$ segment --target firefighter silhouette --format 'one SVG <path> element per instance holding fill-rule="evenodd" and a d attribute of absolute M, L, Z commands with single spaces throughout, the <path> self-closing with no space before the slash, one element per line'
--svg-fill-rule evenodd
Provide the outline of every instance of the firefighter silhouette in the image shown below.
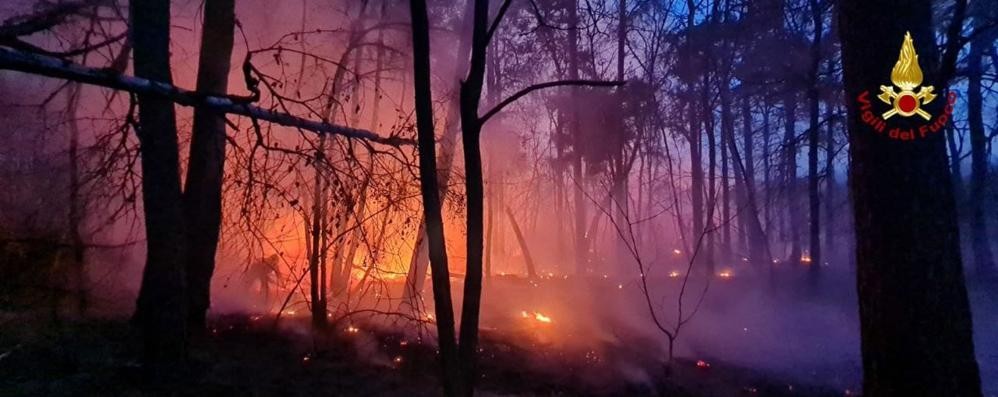
<path fill-rule="evenodd" d="M 250 264 L 244 274 L 247 290 L 253 293 L 255 285 L 259 285 L 259 289 L 257 293 L 261 307 L 268 308 L 270 303 L 270 296 L 272 288 L 276 293 L 277 287 L 277 283 L 281 276 L 281 273 L 278 266 L 279 257 L 277 254 L 273 254 Z"/>

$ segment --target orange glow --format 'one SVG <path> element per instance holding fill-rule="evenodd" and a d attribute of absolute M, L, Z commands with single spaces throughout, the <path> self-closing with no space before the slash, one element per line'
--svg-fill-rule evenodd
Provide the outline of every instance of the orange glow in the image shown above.
<path fill-rule="evenodd" d="M 552 323 L 553 321 L 551 318 L 539 312 L 533 312 L 521 311 L 521 317 L 527 319 L 532 319 L 539 322 L 544 323 Z"/>

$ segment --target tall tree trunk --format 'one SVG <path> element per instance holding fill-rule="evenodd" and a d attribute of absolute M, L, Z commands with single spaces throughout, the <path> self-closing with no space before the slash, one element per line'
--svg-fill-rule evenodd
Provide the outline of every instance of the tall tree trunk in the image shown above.
<path fill-rule="evenodd" d="M 706 73 L 703 78 L 702 87 L 701 107 L 704 126 L 703 131 L 707 139 L 708 159 L 707 174 L 707 202 L 705 218 L 706 221 L 703 232 L 706 238 L 706 248 L 700 252 L 706 262 L 706 274 L 715 274 L 715 242 L 716 238 L 715 227 L 715 217 L 717 206 L 716 166 L 717 160 L 717 142 L 713 113 L 711 109 L 709 87 L 711 86 L 709 77 Z"/>
<path fill-rule="evenodd" d="M 319 143 L 313 158 L 314 175 L 313 184 L 313 202 L 310 237 L 311 241 L 311 249 L 308 263 L 309 269 L 311 312 L 313 325 L 320 327 L 326 323 L 326 310 L 324 296 L 324 286 L 325 274 L 321 270 L 325 270 L 325 264 L 320 262 L 326 255 L 326 245 L 323 231 L 326 216 L 324 191 L 326 187 L 322 176 L 326 161 L 325 156 L 326 134 L 319 136 Z"/>
<path fill-rule="evenodd" d="M 184 264 L 187 245 L 184 225 L 179 168 L 178 138 L 173 103 L 166 98 L 150 95 L 138 95 L 139 121 L 137 132 L 140 142 L 143 203 L 147 244 L 147 256 L 134 318 L 142 331 L 147 374 L 156 378 L 170 378 L 176 375 L 180 365 L 186 358 L 186 334 L 187 306 L 185 269 Z M 148 0 L 130 4 L 129 11 L 131 43 L 134 47 L 134 69 L 136 77 L 171 84 L 170 59 L 170 5 L 168 0 Z"/>
<path fill-rule="evenodd" d="M 486 251 L 484 257 L 485 274 L 487 279 L 491 279 L 493 272 L 492 261 L 493 251 L 493 240 L 495 225 L 495 214 L 497 210 L 497 206 L 495 194 L 495 184 L 496 180 L 495 169 L 496 165 L 490 157 L 490 165 L 488 173 L 488 185 L 485 193 L 487 202 L 486 206 L 488 209 L 486 224 L 485 241 L 485 247 Z"/>
<path fill-rule="evenodd" d="M 745 161 L 743 161 L 735 142 L 733 134 L 729 135 L 727 144 L 732 156 L 736 176 L 739 172 L 745 188 L 746 208 L 740 209 L 746 219 L 750 261 L 758 267 L 771 265 L 767 237 L 759 218 L 759 205 L 756 195 L 754 176 L 754 166 L 751 154 L 753 150 L 752 140 L 752 129 L 749 99 L 746 97 L 743 101 L 743 137 L 745 141 Z"/>
<path fill-rule="evenodd" d="M 614 209 L 612 213 L 618 224 L 626 224 L 629 220 L 628 178 L 631 164 L 627 164 L 624 158 L 626 149 L 626 141 L 614 154 L 615 169 L 611 191 L 615 202 L 612 206 Z M 626 54 L 625 49 L 627 42 L 627 0 L 618 0 L 618 7 L 616 77 L 618 81 L 624 81 L 624 69 Z M 628 262 L 629 255 L 626 242 L 622 237 L 615 240 L 614 262 L 616 262 L 615 271 L 622 273 L 629 273 L 630 266 Z M 626 101 L 624 90 L 621 86 L 616 92 L 620 105 Z M 626 124 L 623 120 L 624 115 L 622 106 L 618 115 L 621 119 L 620 128 L 626 128 Z M 623 135 L 624 131 L 618 132 Z"/>
<path fill-rule="evenodd" d="M 843 0 L 840 4 L 840 24 L 850 148 L 850 189 L 854 205 L 858 293 L 860 306 L 861 339 L 864 373 L 864 396 L 951 396 L 970 397 L 981 396 L 980 379 L 973 346 L 971 316 L 963 272 L 957 221 L 943 133 L 933 133 L 914 141 L 904 142 L 888 139 L 861 121 L 865 110 L 879 116 L 880 108 L 866 110 L 867 105 L 860 100 L 862 92 L 873 91 L 890 80 L 888 72 L 898 59 L 898 49 L 907 30 L 911 31 L 924 74 L 924 85 L 942 86 L 948 82 L 938 80 L 935 42 L 932 26 L 932 2 L 928 0 L 887 0 L 883 1 Z M 942 94 L 936 101 L 922 107 L 933 116 L 939 116 L 947 100 Z M 925 122 L 918 117 L 888 121 L 902 128 L 916 128 Z"/>
<path fill-rule="evenodd" d="M 68 153 L 70 178 L 69 185 L 68 231 L 70 238 L 72 267 L 73 291 L 76 296 L 77 313 L 81 317 L 85 315 L 88 305 L 88 278 L 85 266 L 85 248 L 82 235 L 82 224 L 85 205 L 81 197 L 80 166 L 79 145 L 80 131 L 77 117 L 80 101 L 81 84 L 73 84 L 68 91 L 67 115 L 69 119 L 70 141 Z"/>
<path fill-rule="evenodd" d="M 947 142 L 948 154 L 950 161 L 950 170 L 952 177 L 954 188 L 954 196 L 959 208 L 965 201 L 964 195 L 965 189 L 963 181 L 961 162 L 961 150 L 957 143 L 958 133 L 951 122 L 946 126 L 945 131 Z"/>
<path fill-rule="evenodd" d="M 442 369 L 442 380 L 445 396 L 455 396 L 460 392 L 461 366 L 458 360 L 457 342 L 455 332 L 455 321 L 451 295 L 450 280 L 441 209 L 440 190 L 438 183 L 431 89 L 429 24 L 425 0 L 410 0 L 412 26 L 413 64 L 414 91 L 416 115 L 421 194 L 423 201 L 425 230 L 432 274 L 432 284 L 436 318 L 437 335 Z"/>
<path fill-rule="evenodd" d="M 820 234 L 820 210 L 818 166 L 820 101 L 818 89 L 821 63 L 821 41 L 823 33 L 823 24 L 824 20 L 823 5 L 817 0 L 810 0 L 810 5 L 814 30 L 814 36 L 810 50 L 811 61 L 810 70 L 810 83 L 808 89 L 809 121 L 808 138 L 808 188 L 809 228 L 809 246 L 810 260 L 809 273 L 816 276 L 819 272 L 822 264 Z"/>
<path fill-rule="evenodd" d="M 993 45 L 995 34 L 991 33 L 998 30 L 993 27 L 989 28 L 988 24 L 993 24 L 994 20 L 988 21 L 986 13 L 998 14 L 995 10 L 986 10 L 987 6 L 998 7 L 994 1 L 973 2 L 980 13 L 974 17 L 975 30 L 982 34 L 971 41 L 969 53 L 967 57 L 967 111 L 971 151 L 971 167 L 969 203 L 969 228 L 972 254 L 977 276 L 990 277 L 995 275 L 995 263 L 989 240 L 986 210 L 986 186 L 988 179 L 988 154 L 989 138 L 986 134 L 983 119 L 982 70 L 981 64 L 985 50 Z"/>
<path fill-rule="evenodd" d="M 799 204 L 797 172 L 796 109 L 797 97 L 791 86 L 785 87 L 788 91 L 783 99 L 784 111 L 784 131 L 783 148 L 784 160 L 783 164 L 784 170 L 784 196 L 787 212 L 787 222 L 790 244 L 790 252 L 787 262 L 791 264 L 799 263 L 801 257 Z"/>
<path fill-rule="evenodd" d="M 450 183 L 458 136 L 459 98 L 447 98 L 447 113 L 444 119 L 443 134 L 441 141 L 442 151 L 438 159 L 439 178 L 438 185 L 441 190 L 440 196 L 445 196 L 449 189 Z M 406 287 L 403 291 L 402 304 L 412 310 L 417 307 L 417 300 L 423 289 L 427 271 L 428 250 L 425 224 L 421 223 L 418 232 L 406 279 Z M 466 70 L 463 66 L 467 60 L 471 49 L 471 44 L 469 37 L 473 0 L 467 0 L 464 15 L 464 28 L 459 35 L 459 42 L 451 73 L 457 79 L 462 78 Z M 443 75 L 449 75 L 445 71 Z"/>
<path fill-rule="evenodd" d="M 192 138 L 183 198 L 184 212 L 188 236 L 188 247 L 186 269 L 188 292 L 188 326 L 192 332 L 202 332 L 205 328 L 206 313 L 210 305 L 211 278 L 215 267 L 215 257 L 220 231 L 222 199 L 222 181 L 224 169 L 226 128 L 224 115 L 204 108 L 195 108 Z M 234 30 L 234 0 L 206 0 L 197 81 L 197 92 L 226 95 Z"/>
<path fill-rule="evenodd" d="M 837 107 L 833 106 L 826 106 L 826 117 L 827 121 L 825 142 L 826 146 L 824 179 L 825 177 L 825 189 L 824 208 L 825 218 L 823 224 L 825 237 L 824 246 L 826 248 L 825 252 L 830 253 L 836 250 L 835 232 L 834 223 L 835 218 L 834 214 L 837 185 L 835 171 L 836 144 L 835 140 L 836 120 L 835 112 Z"/>
<path fill-rule="evenodd" d="M 773 201 L 772 170 L 771 147 L 770 112 L 771 104 L 769 98 L 765 97 L 762 104 L 762 131 L 763 135 L 762 143 L 763 177 L 764 199 L 763 217 L 765 221 L 765 230 L 768 236 L 774 229 L 774 223 L 771 212 Z"/>
<path fill-rule="evenodd" d="M 692 246 L 687 249 L 696 249 L 696 245 L 705 231 L 704 222 L 704 175 L 702 160 L 701 134 L 696 101 L 692 99 L 696 84 L 693 78 L 687 84 L 687 92 L 689 97 L 687 103 L 688 140 L 690 145 L 691 179 L 692 232 L 690 236 Z M 696 4 L 693 0 L 687 0 L 687 33 L 685 50 L 688 64 L 691 68 L 696 60 L 696 55 L 693 47 Z M 689 255 L 697 255 L 692 258 L 698 264 L 705 263 L 702 253 L 688 252 Z M 706 114 L 706 109 L 702 112 Z"/>
<path fill-rule="evenodd" d="M 721 139 L 720 143 L 721 159 L 721 213 L 722 241 L 720 251 L 720 261 L 726 263 L 731 260 L 732 241 L 731 236 L 731 225 L 732 219 L 730 206 L 731 202 L 729 176 L 729 155 L 730 151 L 726 142 L 733 140 L 734 132 L 734 118 L 731 107 L 730 83 L 729 74 L 725 71 L 724 78 L 718 83 L 721 99 Z"/>
<path fill-rule="evenodd" d="M 570 101 L 569 132 L 572 136 L 572 176 L 575 182 L 572 187 L 574 206 L 574 245 L 576 274 L 584 274 L 589 266 L 589 260 L 586 230 L 586 210 L 587 206 L 582 189 L 586 186 L 584 177 L 583 166 L 582 148 L 585 144 L 580 125 L 580 110 L 576 101 Z M 577 0 L 571 0 L 567 3 L 568 11 L 568 41 L 566 45 L 568 49 L 569 64 L 568 71 L 570 79 L 577 80 L 579 76 L 578 32 L 579 27 L 578 8 Z M 579 96 L 579 91 L 577 87 L 570 87 L 570 94 L 574 98 Z"/>
<path fill-rule="evenodd" d="M 484 208 L 482 163 L 480 146 L 481 124 L 478 114 L 486 65 L 488 41 L 487 33 L 489 4 L 489 0 L 474 0 L 472 47 L 471 59 L 468 77 L 461 83 L 460 96 L 462 139 L 464 154 L 466 195 L 467 199 L 467 252 L 459 342 L 459 357 L 463 370 L 463 385 L 462 395 L 472 396 L 477 378 L 478 330 L 481 298 Z"/>

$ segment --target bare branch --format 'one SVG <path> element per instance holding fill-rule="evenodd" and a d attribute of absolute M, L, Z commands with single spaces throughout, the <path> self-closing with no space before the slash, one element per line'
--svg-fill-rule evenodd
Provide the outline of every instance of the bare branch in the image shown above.
<path fill-rule="evenodd" d="M 486 43 L 490 43 L 493 37 L 495 32 L 500 24 L 503 18 L 512 2 L 512 0 L 505 0 L 498 11 L 496 16 L 488 30 L 486 37 Z"/>
<path fill-rule="evenodd" d="M 241 97 L 208 95 L 163 83 L 121 74 L 105 69 L 92 68 L 56 58 L 0 47 L 0 70 L 13 70 L 33 74 L 69 80 L 138 94 L 155 95 L 167 98 L 180 105 L 196 107 L 201 106 L 220 112 L 240 115 L 281 125 L 310 131 L 320 134 L 330 134 L 371 141 L 391 146 L 413 145 L 415 141 L 395 136 L 383 137 L 370 131 L 342 126 L 303 118 L 289 114 L 266 109 L 248 103 L 247 99 Z"/>
<path fill-rule="evenodd" d="M 536 84 L 523 89 L 508 97 L 483 115 L 479 121 L 483 124 L 493 116 L 507 106 L 526 95 L 534 91 L 547 88 L 563 86 L 600 86 L 604 87 L 621 86 L 626 83 L 622 81 L 575 80 L 562 80 L 558 81 Z"/>

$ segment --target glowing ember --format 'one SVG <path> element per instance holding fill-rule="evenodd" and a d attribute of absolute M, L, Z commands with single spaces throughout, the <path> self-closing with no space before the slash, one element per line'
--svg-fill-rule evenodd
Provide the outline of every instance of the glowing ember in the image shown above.
<path fill-rule="evenodd" d="M 310 356 L 306 355 L 307 356 L 303 356 L 302 360 L 303 362 L 307 362 L 310 361 Z"/>
<path fill-rule="evenodd" d="M 725 278 L 725 279 L 733 277 L 732 276 L 732 272 L 728 270 L 725 270 L 720 272 L 719 271 L 718 276 L 721 278 Z"/>
<path fill-rule="evenodd" d="M 678 249 L 674 249 L 673 252 L 676 255 L 681 255 L 682 253 L 682 251 Z"/>
<path fill-rule="evenodd" d="M 620 289 L 622 289 L 623 288 L 623 284 L 618 284 L 617 288 Z"/>
<path fill-rule="evenodd" d="M 396 356 L 395 358 L 394 356 L 393 362 L 396 364 L 401 364 L 403 360 L 404 359 L 400 356 Z"/>
<path fill-rule="evenodd" d="M 696 364 L 697 367 L 702 369 L 706 369 L 710 368 L 711 365 L 705 361 L 703 360 L 698 360 Z"/>
<path fill-rule="evenodd" d="M 667 275 L 671 278 L 676 278 L 680 276 L 680 273 L 677 271 L 672 271 Z"/>
<path fill-rule="evenodd" d="M 359 331 L 359 329 L 358 328 L 351 325 L 346 328 L 346 331 L 349 333 L 358 333 Z"/>
<path fill-rule="evenodd" d="M 533 319 L 539 322 L 546 323 L 552 323 L 552 319 L 549 317 L 539 312 L 533 312 L 521 311 L 521 317 L 527 319 Z"/>
<path fill-rule="evenodd" d="M 800 260 L 802 264 L 810 264 L 812 261 L 810 254 L 808 251 L 804 251 L 801 255 Z"/>

